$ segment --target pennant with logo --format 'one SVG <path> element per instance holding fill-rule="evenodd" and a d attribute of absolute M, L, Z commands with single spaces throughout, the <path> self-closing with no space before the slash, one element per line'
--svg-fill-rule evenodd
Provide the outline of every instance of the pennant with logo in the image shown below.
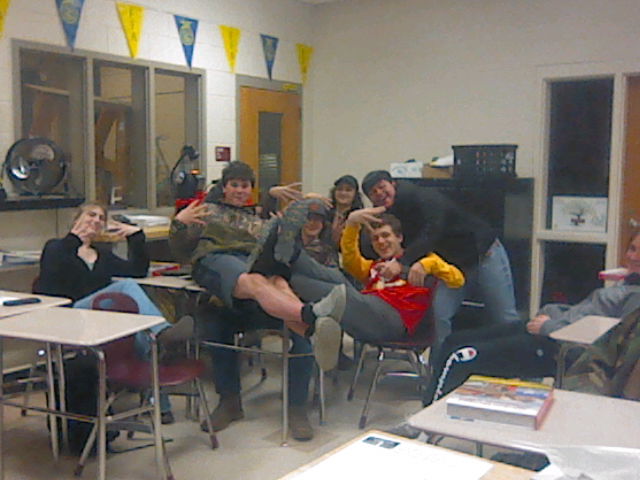
<path fill-rule="evenodd" d="M 188 66 L 192 67 L 192 60 L 198 24 L 198 20 L 186 17 L 175 15 L 174 16 L 180 39 Z"/>
<path fill-rule="evenodd" d="M 307 45 L 301 44 L 296 44 L 298 56 L 299 65 L 303 83 L 306 83 L 308 74 L 309 67 L 311 59 L 313 52 L 313 47 Z"/>
<path fill-rule="evenodd" d="M 144 14 L 144 7 L 132 4 L 118 2 L 116 3 L 120 19 L 127 41 L 131 57 L 136 58 L 138 53 L 138 49 L 141 37 Z"/>
<path fill-rule="evenodd" d="M 241 33 L 240 29 L 235 27 L 220 25 L 220 29 L 224 44 L 227 57 L 231 71 L 235 73 L 235 67 Z"/>
<path fill-rule="evenodd" d="M 75 45 L 76 37 L 81 16 L 84 3 L 85 0 L 56 0 L 59 15 L 69 48 L 73 49 Z"/>
<path fill-rule="evenodd" d="M 261 34 L 262 43 L 264 56 L 266 64 L 269 79 L 272 80 L 272 71 L 277 49 L 279 38 L 271 36 L 265 34 Z"/>
<path fill-rule="evenodd" d="M 5 21 L 8 11 L 10 3 L 11 0 L 0 0 L 0 38 L 2 38 L 4 29 Z"/>

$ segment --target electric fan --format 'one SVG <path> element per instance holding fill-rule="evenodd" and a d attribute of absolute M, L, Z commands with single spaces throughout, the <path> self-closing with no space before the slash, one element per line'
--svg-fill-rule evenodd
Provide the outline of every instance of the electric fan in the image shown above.
<path fill-rule="evenodd" d="M 19 139 L 12 145 L 6 156 L 4 164 L 4 172 L 11 182 L 17 193 L 25 195 L 40 195 L 48 193 L 56 187 L 64 178 L 67 166 L 62 150 L 51 140 L 41 137 Z"/>

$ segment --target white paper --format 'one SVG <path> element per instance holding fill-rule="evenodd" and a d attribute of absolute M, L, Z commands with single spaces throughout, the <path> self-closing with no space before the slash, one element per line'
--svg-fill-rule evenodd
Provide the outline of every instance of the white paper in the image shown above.
<path fill-rule="evenodd" d="M 636 449 L 598 446 L 550 446 L 543 449 L 554 469 L 545 469 L 532 478 L 537 480 L 640 480 L 640 450 Z"/>
<path fill-rule="evenodd" d="M 381 435 L 373 434 L 331 455 L 324 460 L 308 469 L 297 474 L 294 478 L 298 480 L 325 480 L 335 478 L 345 478 L 345 473 L 350 477 L 371 480 L 409 479 L 414 480 L 478 480 L 492 468 L 492 464 L 484 460 L 464 455 L 442 448 L 402 441 Z"/>
<path fill-rule="evenodd" d="M 16 297 L 4 296 L 0 296 L 0 305 L 1 305 L 6 301 L 16 300 L 18 298 Z"/>
<path fill-rule="evenodd" d="M 429 166 L 438 168 L 440 167 L 444 168 L 445 167 L 449 167 L 454 166 L 454 156 L 453 154 L 445 156 L 434 158 L 429 164 Z"/>

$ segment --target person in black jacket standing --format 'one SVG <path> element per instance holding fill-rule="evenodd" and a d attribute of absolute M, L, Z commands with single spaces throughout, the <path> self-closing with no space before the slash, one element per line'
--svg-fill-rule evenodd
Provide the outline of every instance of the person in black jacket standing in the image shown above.
<path fill-rule="evenodd" d="M 451 320 L 457 312 L 469 289 L 476 285 L 482 297 L 489 317 L 495 324 L 521 321 L 516 310 L 512 276 L 508 256 L 495 231 L 483 220 L 466 212 L 438 192 L 431 189 L 423 188 L 407 181 L 394 180 L 387 170 L 376 170 L 367 174 L 362 182 L 363 190 L 375 206 L 383 206 L 401 221 L 405 240 L 405 254 L 399 261 L 389 262 L 383 274 L 390 277 L 397 274 L 405 267 L 409 268 L 420 258 L 432 252 L 437 253 L 446 261 L 455 265 L 462 270 L 467 281 L 462 288 L 451 289 L 442 284 L 438 286 L 433 306 L 437 332 L 437 346 L 451 331 Z"/>

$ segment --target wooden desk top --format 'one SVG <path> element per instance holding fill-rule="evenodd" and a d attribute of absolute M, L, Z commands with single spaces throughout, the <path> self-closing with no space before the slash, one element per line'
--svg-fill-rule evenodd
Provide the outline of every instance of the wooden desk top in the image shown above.
<path fill-rule="evenodd" d="M 489 471 L 480 478 L 484 480 L 521 480 L 530 479 L 534 472 L 447 449 L 440 447 L 374 430 L 370 430 L 313 461 L 284 476 L 280 480 L 328 478 L 328 466 L 327 461 L 337 461 L 337 455 L 349 448 L 353 449 L 356 444 L 369 437 L 379 437 L 397 442 L 401 445 L 409 446 L 416 453 L 415 446 L 419 447 L 418 453 L 428 455 L 433 455 L 433 457 L 425 457 L 425 469 L 429 469 L 429 464 L 433 465 L 433 461 L 442 461 L 440 468 L 446 467 L 445 463 L 454 465 L 465 459 L 469 459 L 476 463 L 485 463 L 493 465 Z M 370 480 L 398 478 L 396 474 L 389 476 L 387 472 L 380 471 L 372 472 L 366 470 L 366 466 L 359 461 L 358 465 L 348 465 L 351 469 L 349 476 L 355 478 L 363 478 Z M 392 459 L 393 449 L 372 445 L 372 462 L 386 454 L 385 467 L 395 471 L 400 465 L 393 465 Z M 398 455 L 398 461 L 403 464 L 406 460 L 406 454 Z M 354 460 L 349 451 L 349 457 L 344 460 Z M 408 478 L 401 475 L 400 478 Z M 418 461 L 422 461 L 421 457 Z"/>
<path fill-rule="evenodd" d="M 423 431 L 478 442 L 485 444 L 528 451 L 543 451 L 546 445 L 595 445 L 615 447 L 640 448 L 640 402 L 554 389 L 554 402 L 540 429 L 534 430 L 522 427 L 492 422 L 474 421 L 449 418 L 446 413 L 446 396 L 409 418 L 409 424 Z"/>
<path fill-rule="evenodd" d="M 591 315 L 588 315 L 571 324 L 552 332 L 549 336 L 554 339 L 561 341 L 590 345 L 596 340 L 622 321 L 620 318 Z"/>
<path fill-rule="evenodd" d="M 164 317 L 70 308 L 52 307 L 51 308 L 35 310 L 30 312 L 3 318 L 0 322 L 0 336 L 78 346 L 96 346 L 124 337 L 165 322 Z"/>
<path fill-rule="evenodd" d="M 4 290 L 0 290 L 0 297 L 7 297 L 20 299 L 23 298 L 30 298 L 35 297 L 39 298 L 42 302 L 15 306 L 5 306 L 0 303 L 0 318 L 2 318 L 42 309 L 69 304 L 72 303 L 70 299 L 62 297 L 57 297 L 10 291 Z"/>

